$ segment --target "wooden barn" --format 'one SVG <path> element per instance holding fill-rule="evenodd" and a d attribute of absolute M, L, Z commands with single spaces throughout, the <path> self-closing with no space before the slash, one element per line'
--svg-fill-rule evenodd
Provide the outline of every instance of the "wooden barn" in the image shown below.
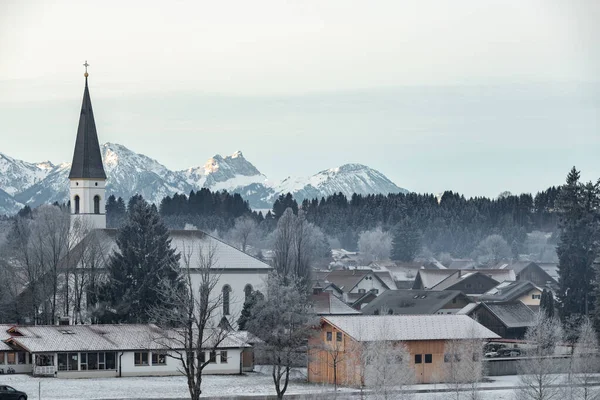
<path fill-rule="evenodd" d="M 499 336 L 478 323 L 466 315 L 397 315 L 375 316 L 360 315 L 362 316 L 334 316 L 322 318 L 318 334 L 313 336 L 309 342 L 308 381 L 314 383 L 335 383 L 348 386 L 364 386 L 364 377 L 361 353 L 367 343 L 385 341 L 395 345 L 404 344 L 410 354 L 409 362 L 415 373 L 414 383 L 427 383 L 444 382 L 446 372 L 445 363 L 455 355 L 447 353 L 448 342 L 476 340 L 499 338 Z"/>

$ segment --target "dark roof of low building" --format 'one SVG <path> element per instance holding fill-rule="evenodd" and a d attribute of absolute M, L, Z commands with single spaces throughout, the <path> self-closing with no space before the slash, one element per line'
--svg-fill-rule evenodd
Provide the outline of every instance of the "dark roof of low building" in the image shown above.
<path fill-rule="evenodd" d="M 310 299 L 313 305 L 313 309 L 316 314 L 321 316 L 326 315 L 358 315 L 362 313 L 349 306 L 332 294 L 328 292 L 323 292 L 321 293 L 311 295 Z"/>
<path fill-rule="evenodd" d="M 440 282 L 431 289 L 436 290 L 443 290 L 450 289 L 454 286 L 463 281 L 469 279 L 471 279 L 477 276 L 481 276 L 485 280 L 490 281 L 490 287 L 499 282 L 487 274 L 481 273 L 477 271 L 459 271 L 447 277 L 447 278 Z M 477 293 L 482 293 L 480 292 L 474 292 Z"/>
<path fill-rule="evenodd" d="M 485 293 L 479 297 L 479 300 L 484 301 L 500 301 L 502 302 L 518 300 L 522 296 L 533 290 L 541 290 L 531 282 L 523 279 L 523 281 L 503 282 L 495 287 L 495 288 Z"/>
<path fill-rule="evenodd" d="M 484 307 L 497 317 L 500 322 L 508 328 L 517 328 L 528 327 L 534 325 L 535 313 L 530 308 L 520 301 L 515 301 L 511 302 L 484 302 L 480 303 L 480 307 Z"/>
<path fill-rule="evenodd" d="M 79 122 L 76 141 L 69 179 L 78 179 L 82 178 L 93 179 L 106 179 L 106 175 L 103 166 L 102 158 L 96 128 L 86 76 L 84 93 Z"/>
<path fill-rule="evenodd" d="M 434 291 L 430 290 L 389 290 L 384 292 L 374 299 L 360 311 L 364 314 L 373 314 L 377 311 L 385 310 L 385 314 L 391 311 L 394 315 L 423 314 L 434 314 L 449 302 L 456 297 L 463 296 L 467 299 L 461 291 L 455 290 Z"/>

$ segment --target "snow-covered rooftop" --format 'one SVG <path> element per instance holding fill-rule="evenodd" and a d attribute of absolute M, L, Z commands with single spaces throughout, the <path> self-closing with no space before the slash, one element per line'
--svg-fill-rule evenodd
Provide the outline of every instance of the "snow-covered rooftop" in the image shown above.
<path fill-rule="evenodd" d="M 342 316 L 322 317 L 325 321 L 340 329 L 358 341 L 378 341 L 382 340 L 403 341 L 430 340 L 483 339 L 499 338 L 499 336 L 466 315 L 402 315 L 380 316 L 366 316 Z"/>

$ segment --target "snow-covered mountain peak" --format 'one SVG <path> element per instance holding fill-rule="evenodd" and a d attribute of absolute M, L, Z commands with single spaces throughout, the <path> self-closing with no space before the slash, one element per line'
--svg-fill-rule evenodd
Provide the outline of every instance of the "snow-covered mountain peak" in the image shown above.
<path fill-rule="evenodd" d="M 405 192 L 378 171 L 361 164 L 348 164 L 325 170 L 307 178 L 288 178 L 277 184 L 270 183 L 264 175 L 238 151 L 228 156 L 215 155 L 202 165 L 182 171 L 172 171 L 152 158 L 135 152 L 118 143 L 105 143 L 100 146 L 107 177 L 107 195 L 113 194 L 127 199 L 136 194 L 140 194 L 149 201 L 158 204 L 165 196 L 207 188 L 214 191 L 226 190 L 233 193 L 238 193 L 255 208 L 270 208 L 279 194 L 291 192 L 298 201 L 308 198 L 322 197 L 341 192 L 349 196 L 355 192 L 360 194 Z M 44 203 L 63 202 L 68 201 L 68 175 L 71 166 L 69 162 L 54 164 L 48 161 L 36 164 L 17 160 L 0 153 L 0 214 L 12 214 L 25 204 L 34 207 Z"/>
<path fill-rule="evenodd" d="M 4 190 L 7 194 L 12 195 L 22 191 L 45 178 L 51 170 L 52 163 L 48 162 L 35 164 L 15 159 L 0 152 L 0 188 Z"/>
<path fill-rule="evenodd" d="M 406 190 L 397 186 L 384 175 L 380 172 L 362 164 L 352 163 L 324 170 L 308 178 L 293 178 L 289 177 L 274 186 L 275 191 L 281 193 L 291 192 L 297 200 L 301 200 L 305 198 L 311 198 L 330 195 L 341 192 L 349 197 L 354 193 L 366 195 L 366 194 L 379 193 L 385 194 L 392 193 L 407 192 Z"/>

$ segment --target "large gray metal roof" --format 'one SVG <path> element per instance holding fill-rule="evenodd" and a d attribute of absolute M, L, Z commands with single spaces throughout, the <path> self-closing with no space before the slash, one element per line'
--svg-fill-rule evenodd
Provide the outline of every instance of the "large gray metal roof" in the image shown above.
<path fill-rule="evenodd" d="M 499 336 L 466 315 L 417 315 L 363 316 L 340 316 L 322 317 L 326 321 L 340 329 L 357 341 L 402 341 L 437 340 L 484 339 L 499 338 Z"/>
<path fill-rule="evenodd" d="M 106 175 L 103 166 L 101 153 L 96 128 L 86 76 L 84 93 L 78 128 L 76 141 L 69 179 L 79 179 L 83 178 L 92 179 L 106 179 Z"/>

